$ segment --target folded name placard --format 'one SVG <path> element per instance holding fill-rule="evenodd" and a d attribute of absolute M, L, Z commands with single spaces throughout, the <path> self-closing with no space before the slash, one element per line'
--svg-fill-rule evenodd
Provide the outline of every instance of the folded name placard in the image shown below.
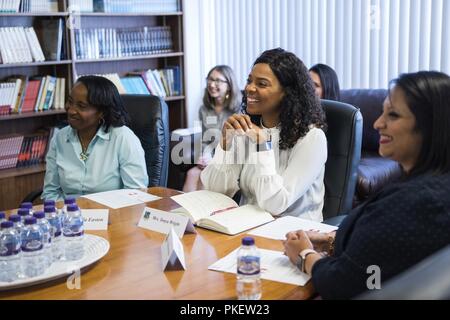
<path fill-rule="evenodd" d="M 178 237 L 181 238 L 183 237 L 184 233 L 188 232 L 192 233 L 196 233 L 195 229 L 192 223 L 188 217 L 178 214 L 147 207 L 143 210 L 144 211 L 138 224 L 138 227 L 144 228 L 153 231 L 165 234 L 168 234 L 172 228 L 173 228 Z"/>
<path fill-rule="evenodd" d="M 84 222 L 84 230 L 107 230 L 108 227 L 109 211 L 108 209 L 81 209 L 81 214 L 83 218 Z"/>
<path fill-rule="evenodd" d="M 172 269 L 178 269 L 182 268 L 182 269 L 186 270 L 185 260 L 184 253 L 184 249 L 182 244 L 179 238 L 176 234 L 174 229 L 171 228 L 165 240 L 162 245 L 161 249 L 162 265 L 162 269 L 165 270 L 169 267 Z"/>

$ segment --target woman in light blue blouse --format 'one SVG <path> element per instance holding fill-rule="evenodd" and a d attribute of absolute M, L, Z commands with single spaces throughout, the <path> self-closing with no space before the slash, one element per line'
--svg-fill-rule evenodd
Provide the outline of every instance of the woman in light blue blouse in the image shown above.
<path fill-rule="evenodd" d="M 59 131 L 52 139 L 46 159 L 46 171 L 42 198 L 60 200 L 70 195 L 77 197 L 81 195 L 124 188 L 145 188 L 148 184 L 148 178 L 143 148 L 138 138 L 126 125 L 129 121 L 129 117 L 115 85 L 106 78 L 97 76 L 84 76 L 79 78 L 73 87 L 65 107 L 67 113 L 69 125 Z"/>

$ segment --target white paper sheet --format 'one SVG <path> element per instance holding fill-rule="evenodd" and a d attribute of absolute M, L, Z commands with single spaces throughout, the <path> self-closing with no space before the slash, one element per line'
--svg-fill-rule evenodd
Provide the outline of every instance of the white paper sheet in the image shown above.
<path fill-rule="evenodd" d="M 91 194 L 82 196 L 84 198 L 89 199 L 114 209 L 140 204 L 156 200 L 161 199 L 160 197 L 153 195 L 147 193 L 139 190 L 131 189 L 122 189 L 110 191 Z"/>
<path fill-rule="evenodd" d="M 303 286 L 309 281 L 310 276 L 302 272 L 290 262 L 289 258 L 279 251 L 268 250 L 259 248 L 261 260 L 261 278 L 267 280 Z M 236 274 L 237 266 L 237 249 L 236 249 L 223 258 L 210 265 L 208 269 L 211 270 Z"/>
<path fill-rule="evenodd" d="M 290 216 L 286 216 L 277 219 L 274 221 L 257 228 L 248 233 L 251 235 L 258 236 L 271 239 L 282 240 L 286 240 L 286 234 L 291 231 L 302 230 L 306 231 L 313 230 L 318 230 L 316 231 L 327 233 L 338 229 L 337 227 L 304 219 L 299 218 Z"/>

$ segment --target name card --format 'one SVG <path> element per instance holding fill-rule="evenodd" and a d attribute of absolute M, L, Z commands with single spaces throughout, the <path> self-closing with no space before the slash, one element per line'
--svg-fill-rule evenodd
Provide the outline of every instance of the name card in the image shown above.
<path fill-rule="evenodd" d="M 143 212 L 142 216 L 138 224 L 138 227 L 165 234 L 168 234 L 173 227 L 176 235 L 181 239 L 186 232 L 196 233 L 195 229 L 192 223 L 188 217 L 179 214 L 146 207 Z"/>
<path fill-rule="evenodd" d="M 84 230 L 107 230 L 109 215 L 109 210 L 107 209 L 82 209 L 81 212 L 82 216 L 84 220 Z"/>
<path fill-rule="evenodd" d="M 169 267 L 172 269 L 182 269 L 186 270 L 184 251 L 183 246 L 178 236 L 175 232 L 174 228 L 172 227 L 162 245 L 161 249 L 162 265 L 162 269 L 165 270 Z"/>

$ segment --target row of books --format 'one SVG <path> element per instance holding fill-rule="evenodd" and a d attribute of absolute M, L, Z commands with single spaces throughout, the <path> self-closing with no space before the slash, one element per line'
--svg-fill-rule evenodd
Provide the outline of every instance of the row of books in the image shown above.
<path fill-rule="evenodd" d="M 141 55 L 146 55 L 171 52 L 173 51 L 173 42 L 170 27 L 166 26 L 159 26 L 157 27 L 125 28 L 110 28 L 78 29 L 75 30 L 75 39 L 76 57 L 81 60 L 88 59 L 112 58 Z"/>
<path fill-rule="evenodd" d="M 0 115 L 7 115 L 13 113 L 22 113 L 42 111 L 53 109 L 64 109 L 66 79 L 48 75 L 46 76 L 38 76 L 34 77 L 22 76 L 11 77 L 5 82 L 0 83 Z"/>
<path fill-rule="evenodd" d="M 0 13 L 7 13 L 28 12 L 58 12 L 58 0 L 0 0 Z"/>
<path fill-rule="evenodd" d="M 37 33 L 33 27 L 0 27 L 0 63 L 6 64 L 17 63 L 41 62 L 47 60 L 61 60 L 65 54 L 63 48 L 64 23 L 62 18 L 54 20 L 44 19 L 40 22 L 42 27 L 40 31 L 41 36 L 39 40 Z"/>
<path fill-rule="evenodd" d="M 180 69 L 178 66 L 168 67 L 169 68 L 134 72 L 130 73 L 125 76 L 121 77 L 116 73 L 106 74 L 100 75 L 109 79 L 114 83 L 121 94 L 135 94 L 154 95 L 162 97 L 173 96 L 177 96 L 182 94 Z"/>
<path fill-rule="evenodd" d="M 147 12 L 158 13 L 175 12 L 179 10 L 179 5 L 178 0 L 133 0 L 132 2 L 128 0 L 69 0 L 69 5 L 70 11 L 87 12 L 95 12 L 118 13 L 138 13 Z"/>
<path fill-rule="evenodd" d="M 46 130 L 29 135 L 19 135 L 0 138 L 0 169 L 16 168 L 32 166 L 44 162 L 50 136 L 52 136 L 51 131 Z"/>

